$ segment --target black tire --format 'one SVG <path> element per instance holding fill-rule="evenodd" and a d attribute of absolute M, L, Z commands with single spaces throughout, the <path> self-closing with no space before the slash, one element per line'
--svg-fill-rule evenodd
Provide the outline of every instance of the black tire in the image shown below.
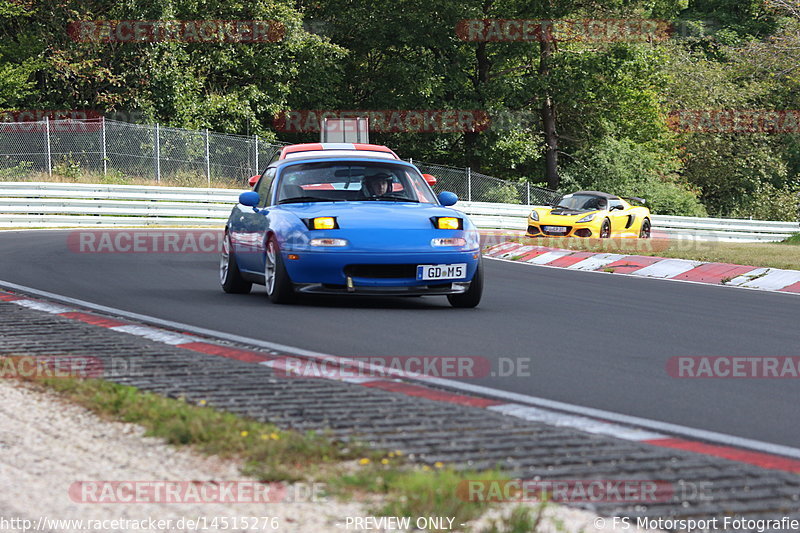
<path fill-rule="evenodd" d="M 224 292 L 236 294 L 245 294 L 250 292 L 252 287 L 252 283 L 244 280 L 238 266 L 231 242 L 230 235 L 226 232 L 224 238 L 220 261 L 220 283 Z"/>
<path fill-rule="evenodd" d="M 477 269 L 467 291 L 463 293 L 448 295 L 447 298 L 450 304 L 456 308 L 474 308 L 480 303 L 483 290 L 483 276 L 482 261 L 479 261 Z"/>
<path fill-rule="evenodd" d="M 645 239 L 649 239 L 651 236 L 651 223 L 649 219 L 645 218 L 642 224 L 640 231 L 639 237 Z"/>
<path fill-rule="evenodd" d="M 602 238 L 610 238 L 611 234 L 611 224 L 609 220 L 610 219 L 604 219 L 603 223 L 602 223 L 599 237 Z"/>
<path fill-rule="evenodd" d="M 266 244 L 265 271 L 265 283 L 267 295 L 271 302 L 278 304 L 285 304 L 293 302 L 296 295 L 290 278 L 286 270 L 279 246 L 274 236 L 270 236 Z M 270 268 L 274 269 L 270 277 Z"/>

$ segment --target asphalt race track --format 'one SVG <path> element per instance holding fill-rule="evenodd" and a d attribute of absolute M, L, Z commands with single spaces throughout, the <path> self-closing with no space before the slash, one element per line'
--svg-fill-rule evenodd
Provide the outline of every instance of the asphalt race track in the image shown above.
<path fill-rule="evenodd" d="M 487 260 L 485 296 L 478 310 L 451 309 L 445 298 L 346 299 L 308 296 L 295 306 L 270 305 L 260 285 L 249 295 L 226 295 L 218 287 L 217 254 L 77 253 L 67 248 L 68 231 L 0 232 L 0 279 L 137 313 L 340 356 L 448 355 L 530 359 L 530 377 L 487 377 L 474 381 L 480 385 L 671 423 L 789 446 L 800 445 L 800 426 L 797 422 L 797 381 L 790 379 L 676 379 L 666 372 L 667 359 L 674 356 L 800 356 L 800 296 L 531 266 Z"/>

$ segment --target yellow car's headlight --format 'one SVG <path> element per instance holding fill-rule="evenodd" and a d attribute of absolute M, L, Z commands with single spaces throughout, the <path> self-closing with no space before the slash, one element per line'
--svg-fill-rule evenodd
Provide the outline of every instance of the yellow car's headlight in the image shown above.
<path fill-rule="evenodd" d="M 595 214 L 589 214 L 578 220 L 576 223 L 584 223 L 589 222 L 593 220 L 595 216 Z"/>
<path fill-rule="evenodd" d="M 533 209 L 530 213 L 529 218 L 532 220 L 537 221 L 539 220 L 538 213 L 534 210 Z"/>

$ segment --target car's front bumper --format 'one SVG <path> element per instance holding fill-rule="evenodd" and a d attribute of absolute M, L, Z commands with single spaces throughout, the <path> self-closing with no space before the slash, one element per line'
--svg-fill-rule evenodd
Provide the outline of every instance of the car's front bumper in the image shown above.
<path fill-rule="evenodd" d="M 336 295 L 385 296 L 427 296 L 461 294 L 468 290 L 471 282 L 449 282 L 444 284 L 409 286 L 365 286 L 353 285 L 352 287 L 317 283 L 313 284 L 294 284 L 295 290 L 301 293 Z"/>
<path fill-rule="evenodd" d="M 341 251 L 327 250 L 318 252 L 284 252 L 283 257 L 287 272 L 298 291 L 305 292 L 340 294 L 346 293 L 415 295 L 430 294 L 456 294 L 464 292 L 475 274 L 480 258 L 479 251 L 456 251 L 405 253 L 356 253 Z M 466 274 L 463 278 L 440 280 L 416 280 L 416 265 L 443 265 L 460 263 L 467 264 Z M 289 255 L 295 256 L 290 260 Z"/>
<path fill-rule="evenodd" d="M 599 237 L 599 230 L 590 223 L 574 224 L 543 224 L 540 222 L 529 219 L 526 235 L 532 237 Z M 565 228 L 565 232 L 556 232 L 545 229 L 545 226 L 553 226 L 561 228 Z"/>

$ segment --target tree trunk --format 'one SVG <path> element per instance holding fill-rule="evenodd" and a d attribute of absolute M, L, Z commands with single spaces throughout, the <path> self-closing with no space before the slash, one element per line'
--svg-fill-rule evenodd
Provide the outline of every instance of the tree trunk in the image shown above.
<path fill-rule="evenodd" d="M 548 188 L 555 190 L 560 186 L 560 180 L 558 169 L 558 135 L 556 129 L 556 114 L 555 105 L 548 88 L 541 108 L 541 115 L 544 133 L 545 151 L 546 177 Z M 539 74 L 544 81 L 544 86 L 549 86 L 546 79 L 550 72 L 550 60 L 554 47 L 553 41 L 545 36 L 540 43 L 540 53 Z"/>
<path fill-rule="evenodd" d="M 475 54 L 476 64 L 473 79 L 473 86 L 476 98 L 480 103 L 480 111 L 485 110 L 485 106 L 484 89 L 489 80 L 489 74 L 491 67 L 491 63 L 489 59 L 485 41 L 477 44 Z M 464 140 L 465 162 L 467 166 L 476 169 L 481 169 L 481 159 L 477 156 L 476 151 L 478 146 L 479 136 L 482 130 L 480 127 L 475 131 L 469 131 L 464 133 Z M 476 119 L 481 118 L 477 114 Z"/>

